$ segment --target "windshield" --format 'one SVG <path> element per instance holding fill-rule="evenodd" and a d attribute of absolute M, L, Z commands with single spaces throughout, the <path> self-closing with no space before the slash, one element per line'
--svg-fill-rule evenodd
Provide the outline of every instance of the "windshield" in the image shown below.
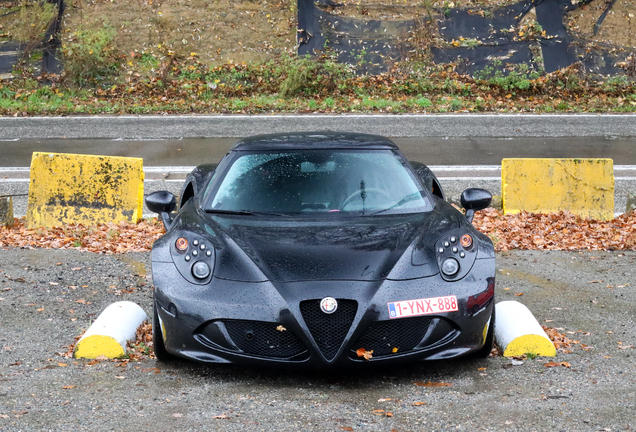
<path fill-rule="evenodd" d="M 356 212 L 364 214 L 383 213 L 405 213 L 430 211 L 432 207 L 420 184 L 408 169 L 403 164 L 407 162 L 392 150 L 361 151 L 357 150 L 324 150 L 267 151 L 250 153 L 238 152 L 219 184 L 214 182 L 210 185 L 213 196 L 204 210 L 211 212 L 263 212 L 293 214 L 324 212 Z"/>

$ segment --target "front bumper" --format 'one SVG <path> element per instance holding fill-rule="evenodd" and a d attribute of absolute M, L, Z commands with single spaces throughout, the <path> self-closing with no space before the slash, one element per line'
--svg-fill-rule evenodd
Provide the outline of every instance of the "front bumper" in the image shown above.
<path fill-rule="evenodd" d="M 273 284 L 269 282 L 252 283 L 213 279 L 205 286 L 191 284 L 181 278 L 172 263 L 153 262 L 153 275 L 155 283 L 155 305 L 162 324 L 166 349 L 173 355 L 204 362 L 281 365 L 318 368 L 323 367 L 342 367 L 365 363 L 389 363 L 458 357 L 480 349 L 484 343 L 494 304 L 494 259 L 477 260 L 468 277 L 456 282 L 446 282 L 439 275 L 406 281 L 316 281 Z M 443 296 L 457 295 L 459 311 L 395 319 L 390 318 L 387 304 L 391 302 Z M 319 310 L 319 300 L 328 296 L 336 298 L 339 304 L 338 310 L 329 316 Z M 356 350 L 374 351 L 370 361 L 358 356 Z"/>

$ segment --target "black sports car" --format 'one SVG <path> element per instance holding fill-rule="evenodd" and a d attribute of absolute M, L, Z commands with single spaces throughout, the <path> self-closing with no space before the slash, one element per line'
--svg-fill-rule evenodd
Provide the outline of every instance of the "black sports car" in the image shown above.
<path fill-rule="evenodd" d="M 460 197 L 466 216 L 446 202 L 438 180 L 424 164 L 407 161 L 392 141 L 374 135 L 314 132 L 255 136 L 238 142 L 218 165 L 200 165 L 188 176 L 182 190 L 177 215 L 170 215 L 177 207 L 175 195 L 163 191 L 150 194 L 145 201 L 149 209 L 160 214 L 168 232 L 152 246 L 152 271 L 154 283 L 154 350 L 161 361 L 176 356 L 205 362 L 295 365 L 314 367 L 440 359 L 470 354 L 488 356 L 493 345 L 495 258 L 493 243 L 471 225 L 473 213 L 490 205 L 491 193 L 481 189 L 467 189 Z"/>

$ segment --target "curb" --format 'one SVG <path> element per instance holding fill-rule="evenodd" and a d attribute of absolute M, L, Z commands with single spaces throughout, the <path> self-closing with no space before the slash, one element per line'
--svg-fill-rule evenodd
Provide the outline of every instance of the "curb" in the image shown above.
<path fill-rule="evenodd" d="M 505 357 L 515 357 L 527 354 L 552 357 L 556 356 L 556 349 L 551 341 L 541 326 L 530 311 L 526 306 L 516 301 L 503 301 L 495 305 L 496 310 L 495 337 L 497 343 L 502 350 Z"/>
<path fill-rule="evenodd" d="M 146 314 L 140 306 L 130 301 L 115 302 L 107 307 L 92 324 L 75 346 L 73 357 L 93 359 L 100 356 L 104 356 L 111 359 L 125 356 L 127 341 L 136 339 L 136 330 L 147 318 Z"/>

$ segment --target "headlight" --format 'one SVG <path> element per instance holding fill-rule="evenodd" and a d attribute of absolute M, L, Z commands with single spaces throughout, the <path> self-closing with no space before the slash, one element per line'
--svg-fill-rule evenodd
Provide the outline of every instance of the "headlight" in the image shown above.
<path fill-rule="evenodd" d="M 205 279 L 209 276 L 211 271 L 209 266 L 206 262 L 202 261 L 197 261 L 192 267 L 192 273 L 195 278 L 200 279 Z"/>
<path fill-rule="evenodd" d="M 175 245 L 176 249 L 183 252 L 183 251 L 187 250 L 188 246 L 188 240 L 185 238 L 181 237 L 176 240 Z"/>
<path fill-rule="evenodd" d="M 442 264 L 441 269 L 444 274 L 448 276 L 452 276 L 458 273 L 460 267 L 458 262 L 456 259 L 452 258 L 448 258 L 444 260 Z"/>

